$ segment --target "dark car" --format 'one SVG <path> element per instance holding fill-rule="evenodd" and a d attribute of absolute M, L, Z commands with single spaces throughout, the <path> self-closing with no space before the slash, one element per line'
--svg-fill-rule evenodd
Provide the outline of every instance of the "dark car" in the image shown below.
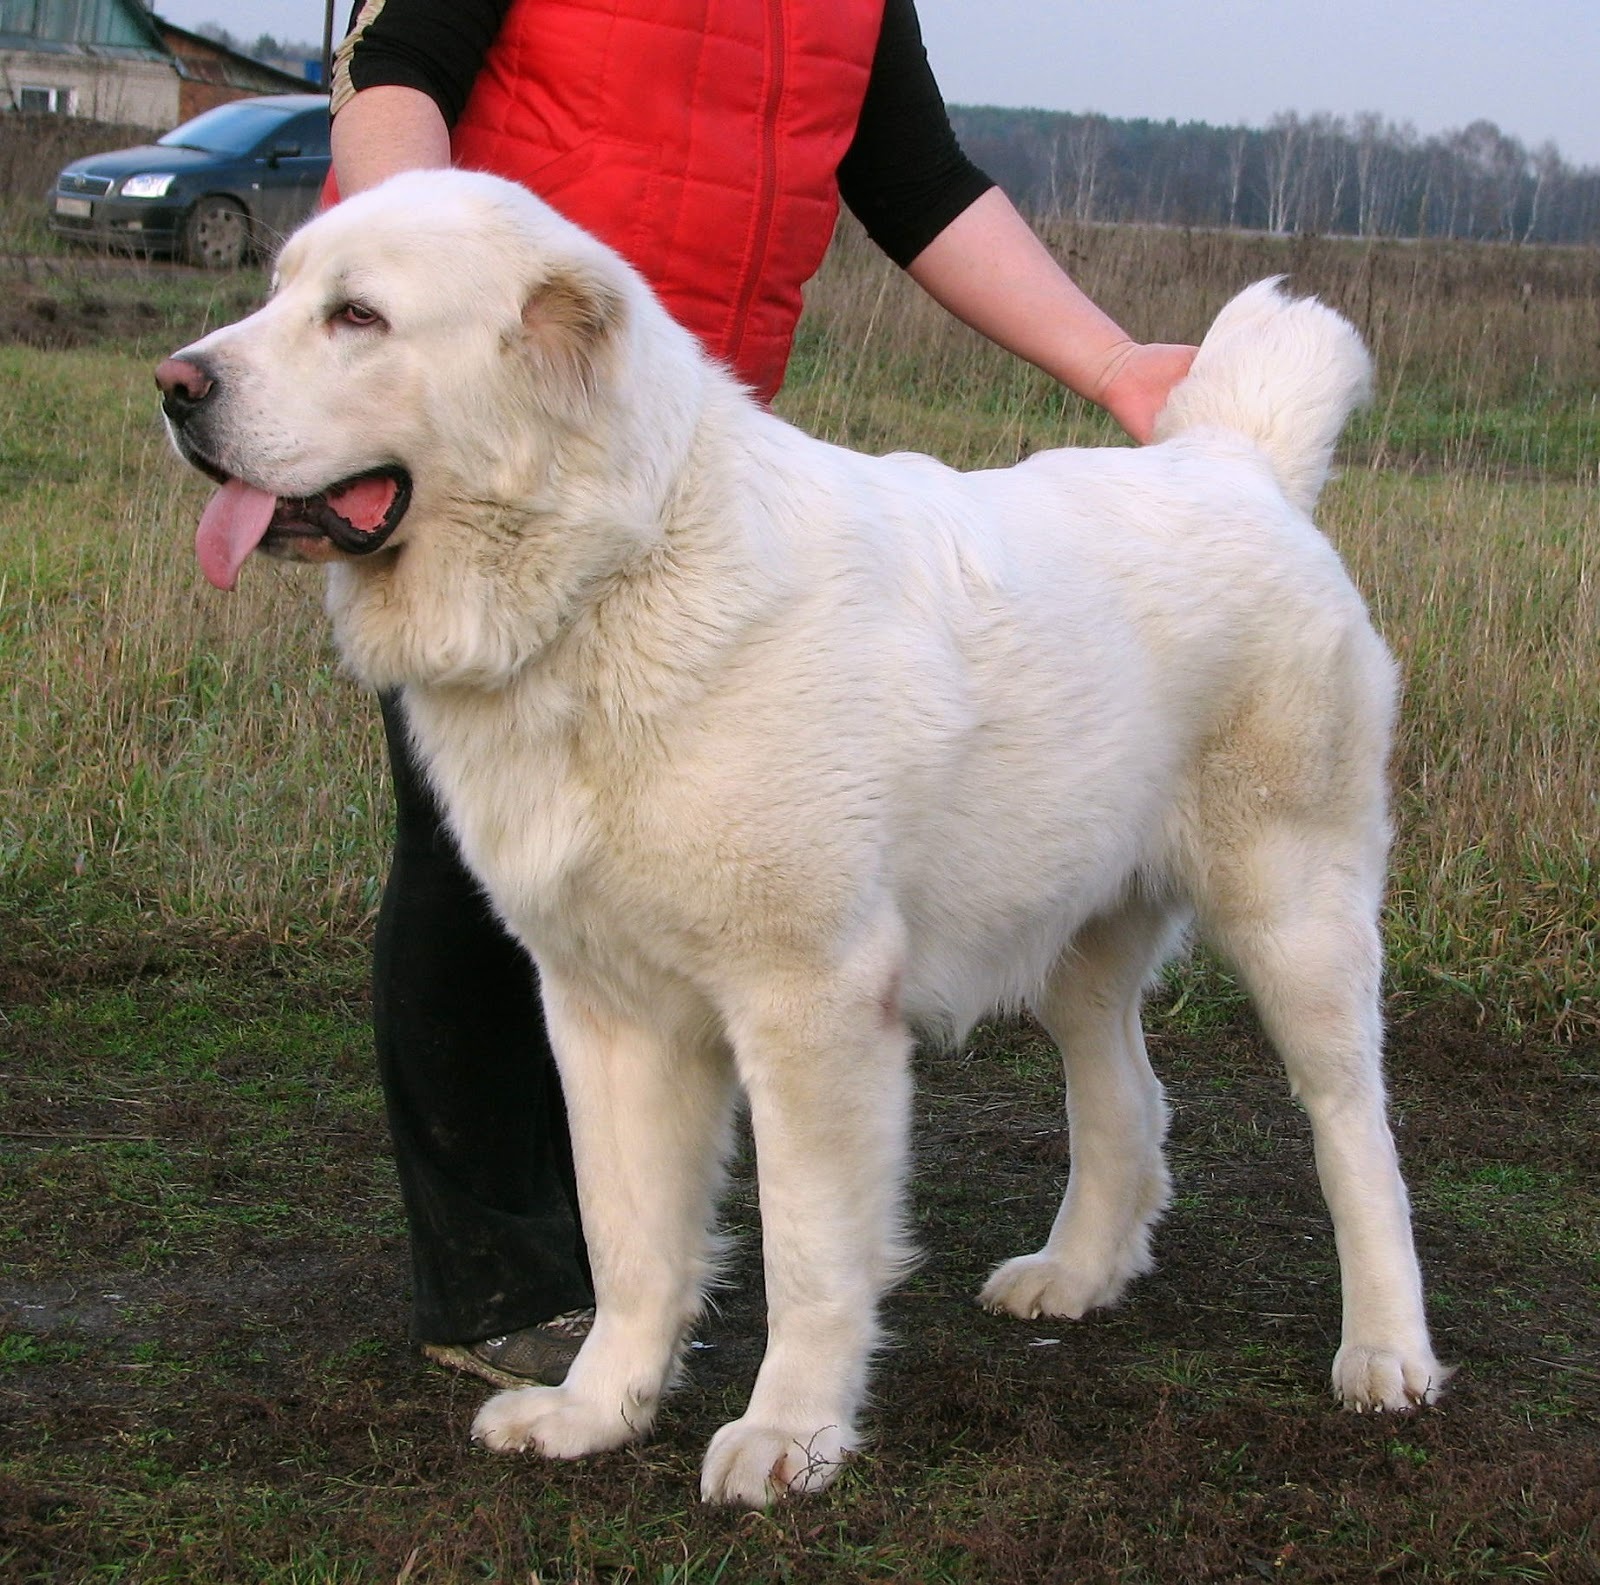
<path fill-rule="evenodd" d="M 148 145 L 85 157 L 64 167 L 49 198 L 49 226 L 60 237 L 178 257 L 212 269 L 236 266 L 253 253 L 267 253 L 314 208 L 330 163 L 328 99 L 321 94 L 245 98 L 210 109 Z"/>

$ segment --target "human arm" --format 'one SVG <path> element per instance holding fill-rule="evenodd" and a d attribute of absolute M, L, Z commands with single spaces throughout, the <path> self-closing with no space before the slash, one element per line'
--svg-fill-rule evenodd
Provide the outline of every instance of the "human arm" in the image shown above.
<path fill-rule="evenodd" d="M 1155 421 L 1173 386 L 1187 374 L 1197 349 L 1191 346 L 1136 342 L 1070 279 L 999 188 L 991 188 L 954 219 L 906 267 L 913 280 L 955 317 L 1103 408 L 1137 441 L 1151 440 Z"/>
<path fill-rule="evenodd" d="M 839 171 L 842 196 L 881 248 L 950 313 L 1108 411 L 1136 440 L 1148 441 L 1155 417 L 1173 386 L 1187 372 L 1194 348 L 1137 343 L 1076 286 L 1004 195 L 960 150 L 927 59 L 912 0 L 887 0 L 883 27 L 855 139 Z"/>
<path fill-rule="evenodd" d="M 449 130 L 434 99 L 417 89 L 398 85 L 379 85 L 356 93 L 334 117 L 331 130 L 334 174 L 341 194 L 348 196 L 407 169 L 445 167 L 451 163 Z"/>
<path fill-rule="evenodd" d="M 447 6 L 436 0 L 368 0 L 355 6 L 350 29 L 335 55 L 332 104 L 334 173 L 341 193 L 350 194 L 406 169 L 441 167 L 451 163 L 450 129 L 465 103 L 483 59 L 502 22 L 510 0 L 455 0 Z"/>

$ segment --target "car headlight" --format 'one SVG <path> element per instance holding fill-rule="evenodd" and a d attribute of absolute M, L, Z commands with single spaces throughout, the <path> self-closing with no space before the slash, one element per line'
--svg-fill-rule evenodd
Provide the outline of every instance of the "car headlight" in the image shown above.
<path fill-rule="evenodd" d="M 124 180 L 120 189 L 121 196 L 131 198 L 160 198 L 165 196 L 176 178 L 175 173 L 146 173 L 132 176 Z"/>

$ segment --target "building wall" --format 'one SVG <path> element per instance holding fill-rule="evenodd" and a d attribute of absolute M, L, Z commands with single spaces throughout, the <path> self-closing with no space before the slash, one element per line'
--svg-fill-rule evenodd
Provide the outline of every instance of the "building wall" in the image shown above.
<path fill-rule="evenodd" d="M 66 114 L 165 132 L 181 121 L 179 79 L 169 62 L 98 59 L 73 53 L 0 51 L 0 83 L 7 108 L 20 107 L 23 87 L 50 88 L 66 96 L 68 102 L 55 107 Z"/>
<path fill-rule="evenodd" d="M 306 91 L 306 84 L 279 71 L 226 50 L 203 37 L 156 22 L 164 44 L 181 64 L 182 75 L 179 86 L 180 120 L 185 120 L 217 105 L 252 94 Z"/>
<path fill-rule="evenodd" d="M 179 121 L 184 122 L 207 110 L 241 97 L 240 91 L 223 84 L 196 82 L 186 79 L 179 83 Z"/>

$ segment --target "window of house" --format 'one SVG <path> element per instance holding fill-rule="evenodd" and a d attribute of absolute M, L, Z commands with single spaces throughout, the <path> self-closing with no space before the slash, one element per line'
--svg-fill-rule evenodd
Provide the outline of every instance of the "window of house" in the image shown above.
<path fill-rule="evenodd" d="M 38 85 L 20 85 L 16 93 L 16 106 L 18 110 L 30 113 L 48 113 L 70 115 L 74 113 L 76 95 L 73 89 Z"/>

